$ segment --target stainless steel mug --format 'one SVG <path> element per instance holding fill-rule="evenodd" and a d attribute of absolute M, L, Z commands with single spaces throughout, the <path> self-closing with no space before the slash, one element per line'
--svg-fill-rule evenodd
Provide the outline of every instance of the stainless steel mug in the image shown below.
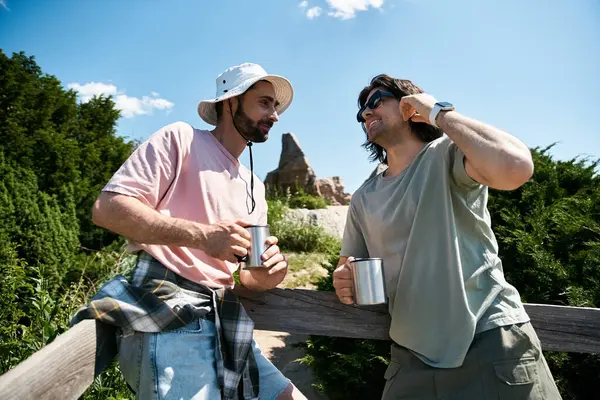
<path fill-rule="evenodd" d="M 249 232 L 251 236 L 251 253 L 249 259 L 245 263 L 244 269 L 263 267 L 261 257 L 264 252 L 267 248 L 265 241 L 270 235 L 269 225 L 254 225 L 250 226 L 245 227 Z"/>
<path fill-rule="evenodd" d="M 352 265 L 354 301 L 356 305 L 364 305 L 387 304 L 387 294 L 385 284 L 385 279 L 383 266 L 383 262 L 381 258 L 358 258 L 350 262 Z"/>

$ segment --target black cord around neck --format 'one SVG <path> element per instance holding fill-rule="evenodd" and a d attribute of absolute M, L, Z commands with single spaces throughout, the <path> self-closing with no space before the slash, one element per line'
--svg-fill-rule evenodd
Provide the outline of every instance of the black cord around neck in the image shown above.
<path fill-rule="evenodd" d="M 250 185 L 251 191 L 251 208 L 250 215 L 254 210 L 256 205 L 253 193 L 254 185 L 253 161 L 252 147 L 253 143 L 244 136 L 238 128 L 235 122 L 233 111 L 231 106 L 231 102 L 229 99 L 229 104 L 231 112 L 232 118 L 232 122 L 236 130 L 245 141 L 246 139 L 246 144 L 249 148 L 250 157 L 251 177 Z"/>

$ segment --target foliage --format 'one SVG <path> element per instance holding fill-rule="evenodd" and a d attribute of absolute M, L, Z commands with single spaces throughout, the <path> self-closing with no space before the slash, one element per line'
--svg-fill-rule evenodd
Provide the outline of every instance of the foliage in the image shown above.
<path fill-rule="evenodd" d="M 314 252 L 306 253 L 286 252 L 286 257 L 288 264 L 288 272 L 285 279 L 278 287 L 285 288 L 315 288 L 315 283 L 328 271 L 323 268 L 327 261 L 327 255 L 323 253 L 318 253 Z"/>
<path fill-rule="evenodd" d="M 340 244 L 340 240 L 326 232 L 322 227 L 288 220 L 284 218 L 287 210 L 289 209 L 287 203 L 279 199 L 267 200 L 269 209 L 268 214 L 268 222 L 270 226 L 270 233 L 279 238 L 279 245 L 284 251 L 303 252 L 315 252 L 324 253 L 328 252 L 333 248 L 339 248 Z"/>
<path fill-rule="evenodd" d="M 324 209 L 331 203 L 322 197 L 303 193 L 293 196 L 290 200 L 290 208 L 303 208 L 312 210 L 313 209 Z"/>
<path fill-rule="evenodd" d="M 43 347 L 69 328 L 69 322 L 74 312 L 94 294 L 102 282 L 116 274 L 125 274 L 133 267 L 134 257 L 125 255 L 125 247 L 100 252 L 80 258 L 84 268 L 79 280 L 64 288 L 62 294 L 56 294 L 38 267 L 33 267 L 18 258 L 15 250 L 10 246 L 8 241 L 0 240 L 0 272 L 6 279 L 0 280 L 0 375 Z M 114 365 L 98 377 L 83 398 L 90 399 L 103 399 L 110 395 L 129 396 L 129 391 L 121 377 L 118 367 Z M 95 271 L 98 280 L 91 280 L 84 269 L 95 270 L 97 266 L 105 266 L 102 275 Z M 111 382 L 109 389 L 101 384 L 107 380 Z"/>
<path fill-rule="evenodd" d="M 110 98 L 96 98 L 85 104 L 77 104 L 74 92 L 64 90 L 56 77 L 43 74 L 33 58 L 20 53 L 9 58 L 0 50 L 0 180 L 0 273 L 3 278 L 0 282 L 0 373 L 4 373 L 53 340 L 68 328 L 71 316 L 108 277 L 131 269 L 133 259 L 124 255 L 123 242 L 114 235 L 93 227 L 90 216 L 91 206 L 101 188 L 133 149 L 134 144 L 116 136 L 114 129 L 119 114 Z M 129 398 L 130 394 L 121 378 L 117 368 L 113 367 L 101 375 L 83 398 Z M 95 252 L 89 248 L 103 249 Z M 108 381 L 110 387 L 102 386 Z"/>
<path fill-rule="evenodd" d="M 17 165 L 13 162 L 7 162 L 0 151 L 0 219 L 3 223 L 0 228 L 0 232 L 4 232 L 7 241 L 6 245 L 12 245 L 17 257 L 36 269 L 31 269 L 41 273 L 43 278 L 48 281 L 51 294 L 58 287 L 73 260 L 74 252 L 78 249 L 79 243 L 77 238 L 78 228 L 72 197 L 67 195 L 69 188 L 64 190 L 65 195 L 61 203 L 56 198 L 38 190 L 36 177 L 32 172 Z"/>
<path fill-rule="evenodd" d="M 322 227 L 314 225 L 284 220 L 278 223 L 271 224 L 273 235 L 277 236 L 281 245 L 284 250 L 300 252 L 328 252 L 331 248 L 340 248 L 340 240 L 326 232 Z"/>
<path fill-rule="evenodd" d="M 507 280 L 517 288 L 525 302 L 594 307 L 600 306 L 600 178 L 597 173 L 598 161 L 575 159 L 567 161 L 556 161 L 548 153 L 551 147 L 532 149 L 536 170 L 532 180 L 516 191 L 490 191 L 489 208 L 493 227 L 496 234 Z M 389 343 L 382 341 L 358 340 L 312 336 L 305 346 L 307 354 L 303 361 L 312 367 L 319 382 L 319 387 L 332 399 L 361 399 L 370 397 L 363 389 L 368 386 L 370 393 L 381 393 L 384 383 L 381 378 L 386 360 L 389 356 Z M 564 399 L 594 399 L 599 389 L 597 378 L 600 374 L 600 356 L 569 353 L 544 352 Z M 330 275 L 317 283 L 320 290 L 333 290 L 331 273 L 337 264 L 337 257 L 333 254 L 329 267 Z"/>
<path fill-rule="evenodd" d="M 320 226 L 305 224 L 299 222 L 286 219 L 285 216 L 288 210 L 294 208 L 298 208 L 299 204 L 303 209 L 308 203 L 317 208 L 326 208 L 328 204 L 323 198 L 316 196 L 305 194 L 300 188 L 293 195 L 289 190 L 284 194 L 271 190 L 267 199 L 268 207 L 268 222 L 270 226 L 271 234 L 278 237 L 280 246 L 283 250 L 295 252 L 310 252 L 327 253 L 333 248 L 338 248 L 341 244 L 339 239 L 329 234 Z"/>
<path fill-rule="evenodd" d="M 293 191 L 288 188 L 284 193 L 276 189 L 268 188 L 266 191 L 268 200 L 278 201 L 286 206 L 290 208 L 301 208 L 313 210 L 314 209 L 323 209 L 331 205 L 331 201 L 317 195 L 306 193 L 302 187 L 298 187 Z"/>
<path fill-rule="evenodd" d="M 15 53 L 10 59 L 0 50 L 0 148 L 7 160 L 17 162 L 20 167 L 33 173 L 37 181 L 37 189 L 53 197 L 71 199 L 65 205 L 70 213 L 73 203 L 81 229 L 78 233 L 82 245 L 88 248 L 99 249 L 115 240 L 117 236 L 94 227 L 91 222 L 90 209 L 98 192 L 134 148 L 134 143 L 126 141 L 114 133 L 119 114 L 111 98 L 97 97 L 84 104 L 77 104 L 75 91 L 65 91 L 54 76 L 43 74 L 33 57 L 28 57 L 23 53 Z"/>
<path fill-rule="evenodd" d="M 307 355 L 300 361 L 305 364 L 310 365 L 319 382 L 315 385 L 317 389 L 325 393 L 330 400 L 362 399 L 380 398 L 384 382 L 384 373 L 388 363 L 390 346 L 386 341 L 360 340 L 332 337 L 312 336 L 303 346 Z M 327 353 L 327 357 L 322 356 Z"/>

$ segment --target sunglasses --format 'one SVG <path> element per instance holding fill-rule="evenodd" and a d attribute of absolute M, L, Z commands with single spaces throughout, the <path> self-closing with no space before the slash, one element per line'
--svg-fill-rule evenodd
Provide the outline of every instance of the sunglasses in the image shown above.
<path fill-rule="evenodd" d="M 381 90 L 377 90 L 369 99 L 359 110 L 357 114 L 357 121 L 362 124 L 364 124 L 365 120 L 363 116 L 364 112 L 368 109 L 374 110 L 379 106 L 383 98 L 388 97 L 395 98 L 395 95 L 389 92 Z"/>

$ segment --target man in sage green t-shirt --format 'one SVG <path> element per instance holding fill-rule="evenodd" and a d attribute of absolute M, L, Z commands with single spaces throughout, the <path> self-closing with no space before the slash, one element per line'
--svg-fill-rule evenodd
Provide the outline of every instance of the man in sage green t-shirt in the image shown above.
<path fill-rule="evenodd" d="M 529 149 L 519 140 L 503 131 L 459 114 L 450 103 L 438 102 L 411 82 L 381 75 L 376 77 L 360 93 L 358 118 L 367 136 L 365 146 L 373 158 L 388 165 L 386 170 L 369 178 L 353 195 L 349 209 L 339 265 L 334 274 L 336 293 L 343 303 L 353 303 L 351 260 L 356 257 L 381 257 L 383 261 L 391 317 L 390 336 L 393 341 L 390 364 L 385 374 L 386 384 L 382 399 L 504 399 L 561 399 L 541 349 L 540 342 L 530 323 L 517 290 L 505 280 L 487 207 L 488 187 L 503 190 L 513 190 L 524 184 L 532 175 L 534 167 Z"/>

